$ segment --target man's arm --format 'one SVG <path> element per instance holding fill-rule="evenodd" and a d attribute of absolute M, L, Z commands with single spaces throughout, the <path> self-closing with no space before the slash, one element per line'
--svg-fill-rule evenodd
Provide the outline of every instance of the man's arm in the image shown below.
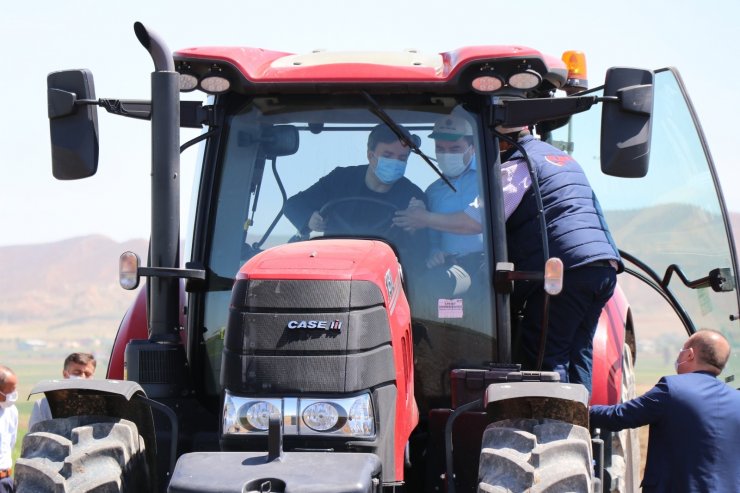
<path fill-rule="evenodd" d="M 591 406 L 589 413 L 591 427 L 602 428 L 613 431 L 617 431 L 627 428 L 634 428 L 658 422 L 666 412 L 670 412 L 670 395 L 665 377 L 661 379 L 651 390 L 639 397 L 618 405 L 607 406 L 599 405 Z"/>
<path fill-rule="evenodd" d="M 469 235 L 480 234 L 482 231 L 480 220 L 476 220 L 469 212 L 470 207 L 464 211 L 453 213 L 436 213 L 428 211 L 425 207 L 413 206 L 401 211 L 397 211 L 393 220 L 393 224 L 406 230 L 413 230 L 425 228 L 459 234 L 467 234 Z"/>
<path fill-rule="evenodd" d="M 302 230 L 307 226 L 313 213 L 316 212 L 329 200 L 331 187 L 329 184 L 332 180 L 335 173 L 336 172 L 332 171 L 307 189 L 289 198 L 285 203 L 283 209 L 283 213 L 297 229 Z"/>

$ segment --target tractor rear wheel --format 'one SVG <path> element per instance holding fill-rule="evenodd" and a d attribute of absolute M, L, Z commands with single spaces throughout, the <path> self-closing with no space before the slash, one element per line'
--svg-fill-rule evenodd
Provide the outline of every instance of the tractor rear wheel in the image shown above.
<path fill-rule="evenodd" d="M 589 431 L 585 428 L 561 421 L 548 419 L 510 419 L 493 423 L 486 428 L 483 438 L 480 462 L 478 491 L 487 493 L 512 492 L 552 493 L 567 492 L 591 493 L 593 481 L 591 443 Z"/>
<path fill-rule="evenodd" d="M 147 466 L 144 441 L 134 423 L 123 419 L 100 416 L 77 416 L 69 418 L 54 419 L 38 423 L 23 439 L 21 457 L 17 460 L 15 468 L 16 493 L 49 492 L 59 493 L 76 492 L 118 492 L 149 491 Z"/>

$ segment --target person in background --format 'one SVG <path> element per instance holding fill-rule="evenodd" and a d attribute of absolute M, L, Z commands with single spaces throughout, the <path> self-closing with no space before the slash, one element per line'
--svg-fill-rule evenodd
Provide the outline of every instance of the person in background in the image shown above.
<path fill-rule="evenodd" d="M 12 467 L 12 455 L 15 445 L 17 437 L 18 421 L 18 411 L 15 405 L 18 397 L 17 389 L 18 379 L 13 370 L 6 366 L 0 365 L 0 493 L 12 493 L 14 490 L 14 485 Z"/>
<path fill-rule="evenodd" d="M 685 343 L 675 359 L 676 375 L 665 376 L 650 390 L 641 396 L 621 404 L 609 406 L 595 405 L 590 408 L 590 427 L 614 431 L 650 425 L 646 465 L 641 486 L 644 493 L 664 492 L 669 493 L 700 492 L 727 493 L 740 491 L 740 457 L 736 448 L 740 440 L 740 393 L 718 379 L 730 356 L 730 344 L 720 332 L 706 329 L 695 332 Z"/>
<path fill-rule="evenodd" d="M 65 359 L 63 367 L 63 379 L 89 379 L 93 378 L 96 368 L 96 362 L 95 358 L 92 354 L 75 352 L 68 355 Z M 29 430 L 38 422 L 52 419 L 50 408 L 46 398 L 43 397 L 35 402 L 29 421 Z"/>

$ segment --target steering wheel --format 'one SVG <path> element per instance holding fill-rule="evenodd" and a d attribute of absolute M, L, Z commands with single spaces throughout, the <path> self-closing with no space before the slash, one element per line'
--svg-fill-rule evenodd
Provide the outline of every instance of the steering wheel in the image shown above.
<path fill-rule="evenodd" d="M 399 207 L 389 201 L 370 197 L 354 196 L 350 196 L 332 200 L 324 204 L 318 212 L 327 222 L 330 217 L 333 225 L 345 231 L 354 231 L 359 230 L 365 232 L 372 232 L 380 234 L 384 234 L 389 230 L 392 225 L 393 213 L 399 210 Z M 355 218 L 348 217 L 348 209 L 339 207 L 348 202 L 362 202 L 366 203 L 368 207 L 375 207 L 380 206 L 388 210 L 388 215 L 374 222 L 357 222 Z"/>

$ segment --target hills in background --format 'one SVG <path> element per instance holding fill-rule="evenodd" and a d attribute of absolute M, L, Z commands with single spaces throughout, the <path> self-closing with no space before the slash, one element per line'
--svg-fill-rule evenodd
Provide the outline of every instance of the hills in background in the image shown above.
<path fill-rule="evenodd" d="M 118 256 L 129 249 L 146 258 L 147 240 L 135 240 L 119 243 L 103 236 L 87 236 L 46 244 L 0 247 L 0 352 L 51 349 L 56 348 L 63 352 L 78 350 L 91 351 L 107 356 L 122 317 L 137 293 L 123 290 L 118 283 Z"/>
<path fill-rule="evenodd" d="M 125 291 L 118 284 L 118 256 L 126 250 L 134 251 L 142 258 L 146 258 L 148 241 L 141 239 L 119 243 L 103 236 L 87 236 L 46 244 L 0 247 L 0 356 L 7 350 L 28 349 L 27 342 L 61 348 L 96 346 L 104 353 L 110 348 L 122 317 L 135 298 L 137 292 Z M 684 232 L 703 222 L 699 214 L 673 210 L 655 211 L 655 217 L 648 222 L 648 226 L 630 221 L 628 214 L 623 217 L 610 215 L 612 230 L 623 229 L 642 231 L 651 238 L 645 240 L 658 244 L 676 240 L 670 238 L 670 222 L 682 221 Z M 736 238 L 740 230 L 740 213 L 731 213 L 731 222 Z M 649 308 L 637 306 L 632 308 L 647 318 L 651 317 Z M 693 237 L 688 241 L 709 242 L 716 240 L 706 235 Z"/>

